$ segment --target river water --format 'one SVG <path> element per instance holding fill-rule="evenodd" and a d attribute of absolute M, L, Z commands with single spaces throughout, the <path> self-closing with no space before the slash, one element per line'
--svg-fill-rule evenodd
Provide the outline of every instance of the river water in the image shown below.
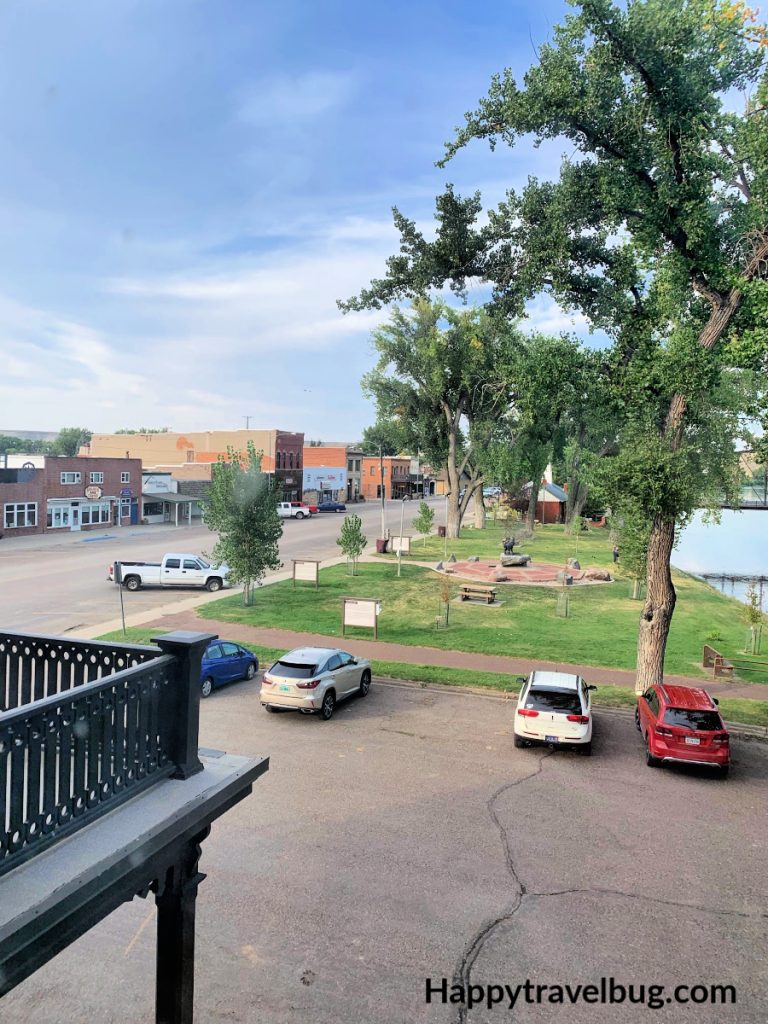
<path fill-rule="evenodd" d="M 742 511 L 723 510 L 719 524 L 704 524 L 702 513 L 697 513 L 694 519 L 682 532 L 679 542 L 672 555 L 672 564 L 683 571 L 708 578 L 708 582 L 724 593 L 745 602 L 749 583 L 733 577 L 748 577 L 764 581 L 755 587 L 762 593 L 762 609 L 768 612 L 768 511 L 751 509 Z"/>

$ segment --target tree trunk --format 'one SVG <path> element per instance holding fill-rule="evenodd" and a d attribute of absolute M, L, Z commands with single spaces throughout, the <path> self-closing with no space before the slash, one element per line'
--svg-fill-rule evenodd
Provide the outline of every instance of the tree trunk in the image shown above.
<path fill-rule="evenodd" d="M 635 692 L 640 695 L 653 684 L 663 682 L 665 648 L 676 601 L 676 595 L 671 576 L 670 558 L 675 536 L 675 521 L 656 517 L 654 521 L 648 544 L 646 581 L 647 587 L 645 603 L 641 613 L 638 640 Z"/>
<path fill-rule="evenodd" d="M 532 533 L 534 532 L 534 523 L 536 516 L 536 508 L 542 477 L 547 465 L 546 459 L 543 464 L 538 464 L 533 467 L 531 492 L 529 498 L 526 520 L 527 529 Z"/>
<path fill-rule="evenodd" d="M 447 496 L 447 512 L 446 535 L 448 539 L 457 539 L 460 535 L 460 525 L 461 521 L 459 491 L 460 493 L 460 476 L 457 464 L 457 438 L 456 431 L 450 426 L 448 440 L 448 456 L 446 464 L 449 492 Z"/>
<path fill-rule="evenodd" d="M 674 540 L 675 524 L 673 520 L 663 520 L 656 518 L 649 541 L 647 567 L 647 595 L 640 622 L 638 641 L 636 692 L 641 693 L 650 685 L 663 679 L 665 649 L 676 597 L 671 579 L 670 560 Z M 742 300 L 742 291 L 734 287 L 723 299 L 715 304 L 698 338 L 698 343 L 704 350 L 710 350 L 717 344 L 738 310 Z M 672 450 L 677 449 L 682 438 L 687 410 L 687 399 L 682 393 L 675 393 L 671 400 L 664 427 L 664 434 L 671 442 Z M 761 264 L 768 256 L 768 234 L 755 249 L 743 275 L 747 280 L 751 280 L 760 273 Z"/>
<path fill-rule="evenodd" d="M 578 478 L 574 476 L 569 482 L 568 499 L 566 506 L 566 512 L 565 533 L 570 534 L 580 529 L 580 524 L 581 514 L 588 496 L 588 486 L 578 481 Z"/>
<path fill-rule="evenodd" d="M 473 494 L 474 504 L 474 523 L 475 529 L 485 529 L 485 509 L 482 486 L 482 480 L 480 480 L 476 486 Z"/>

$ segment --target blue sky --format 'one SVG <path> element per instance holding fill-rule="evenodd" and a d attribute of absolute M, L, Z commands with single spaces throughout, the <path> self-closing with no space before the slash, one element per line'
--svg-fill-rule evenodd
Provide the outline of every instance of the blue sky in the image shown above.
<path fill-rule="evenodd" d="M 301 430 L 314 439 L 356 438 L 375 415 L 358 388 L 360 377 L 374 362 L 369 337 L 381 314 L 340 314 L 335 305 L 382 273 L 385 258 L 397 248 L 389 210 L 394 205 L 429 229 L 435 195 L 451 180 L 463 194 L 480 187 L 489 205 L 530 174 L 556 174 L 557 152 L 523 148 L 492 153 L 480 143 L 463 152 L 443 171 L 433 166 L 455 127 L 486 91 L 491 75 L 509 65 L 520 77 L 567 8 L 557 1 L 360 3 L 356 0 L 256 2 L 233 0 L 7 0 L 0 10 L 3 59 L 0 63 L 0 233 L 0 430 L 85 425 L 97 432 L 144 425 L 184 430 L 252 426 Z M 573 330 L 572 321 L 542 299 L 531 309 L 531 327 Z"/>

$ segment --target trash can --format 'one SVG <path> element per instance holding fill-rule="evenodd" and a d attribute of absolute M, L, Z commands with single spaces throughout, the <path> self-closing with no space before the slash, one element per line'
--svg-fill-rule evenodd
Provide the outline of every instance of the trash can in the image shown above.
<path fill-rule="evenodd" d="M 376 553 L 386 553 L 388 541 L 385 539 L 376 539 Z"/>
<path fill-rule="evenodd" d="M 446 525 L 438 525 L 437 531 L 438 537 L 444 538 L 446 535 Z"/>

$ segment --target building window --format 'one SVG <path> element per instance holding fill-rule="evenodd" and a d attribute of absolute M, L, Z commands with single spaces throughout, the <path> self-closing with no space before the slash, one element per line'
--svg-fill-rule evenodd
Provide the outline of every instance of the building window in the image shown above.
<path fill-rule="evenodd" d="M 370 468 L 370 476 L 374 476 L 375 471 L 375 467 L 372 465 Z"/>
<path fill-rule="evenodd" d="M 296 456 L 296 469 L 301 468 L 301 454 L 299 451 Z"/>
<path fill-rule="evenodd" d="M 278 451 L 276 455 L 276 468 L 279 470 L 283 468 L 282 463 L 282 453 Z"/>
<path fill-rule="evenodd" d="M 121 483 L 126 484 L 130 482 L 130 472 L 124 471 L 121 474 Z"/>
<path fill-rule="evenodd" d="M 103 484 L 104 478 L 103 472 L 90 472 L 90 484 Z"/>
<path fill-rule="evenodd" d="M 143 508 L 143 515 L 146 517 L 163 515 L 163 502 L 145 502 Z M 127 512 L 123 503 L 121 500 L 121 517 L 125 517 L 130 515 L 130 500 L 127 504 Z"/>
<path fill-rule="evenodd" d="M 103 523 L 108 523 L 110 520 L 110 505 L 108 501 L 103 503 L 83 504 L 80 506 L 81 520 L 81 525 L 95 525 Z"/>
<path fill-rule="evenodd" d="M 195 463 L 195 450 L 189 449 L 186 453 L 186 459 L 187 463 Z"/>
<path fill-rule="evenodd" d="M 4 526 L 8 529 L 31 527 L 37 527 L 37 503 L 34 502 L 30 503 L 8 503 L 4 505 Z"/>
<path fill-rule="evenodd" d="M 81 483 L 81 472 L 61 472 L 60 477 L 60 481 L 62 485 L 72 485 Z"/>
<path fill-rule="evenodd" d="M 289 468 L 292 469 L 294 468 L 294 457 L 292 452 L 290 453 L 289 454 Z"/>

